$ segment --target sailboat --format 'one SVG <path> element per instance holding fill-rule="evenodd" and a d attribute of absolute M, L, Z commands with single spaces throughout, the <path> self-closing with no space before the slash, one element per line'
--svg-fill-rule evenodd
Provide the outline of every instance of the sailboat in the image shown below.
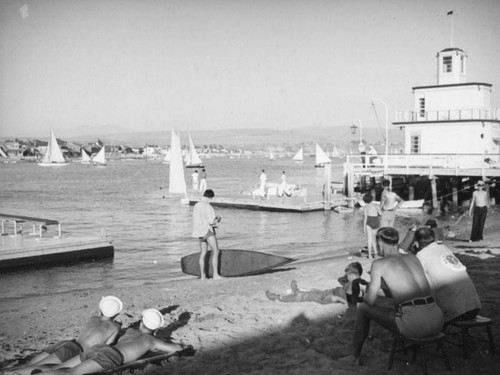
<path fill-rule="evenodd" d="M 171 148 L 168 148 L 168 149 L 164 157 L 163 163 L 167 163 L 166 164 L 170 163 L 171 159 Z"/>
<path fill-rule="evenodd" d="M 297 162 L 303 162 L 303 148 L 302 146 L 292 159 L 293 160 Z"/>
<path fill-rule="evenodd" d="M 315 167 L 323 167 L 326 165 L 324 164 L 329 164 L 331 161 L 327 155 L 321 148 L 319 145 L 320 144 L 316 144 Z"/>
<path fill-rule="evenodd" d="M 188 135 L 189 139 L 189 147 L 187 151 L 185 160 L 186 166 L 186 168 L 204 168 L 204 167 L 203 163 L 198 154 L 196 150 L 190 134 Z"/>
<path fill-rule="evenodd" d="M 81 163 L 84 164 L 90 164 L 91 160 L 91 158 L 87 153 L 83 147 L 81 149 Z"/>
<path fill-rule="evenodd" d="M 172 129 L 171 136 L 171 142 L 170 153 L 171 157 L 170 161 L 169 178 L 169 193 L 174 194 L 180 194 L 184 195 L 184 199 L 181 199 L 181 203 L 187 200 L 187 188 L 184 174 L 184 170 L 182 153 L 180 140 L 179 135 Z"/>
<path fill-rule="evenodd" d="M 46 152 L 43 159 L 41 163 L 37 164 L 40 166 L 64 166 L 68 164 L 63 155 L 61 149 L 58 144 L 53 130 L 51 130 L 51 136 L 48 143 Z"/>
<path fill-rule="evenodd" d="M 270 152 L 269 159 L 272 161 L 276 160 L 276 158 L 273 151 L 271 150 Z"/>
<path fill-rule="evenodd" d="M 92 158 L 92 162 L 94 166 L 103 167 L 107 166 L 106 165 L 105 150 L 105 146 L 103 145 L 97 154 Z"/>
<path fill-rule="evenodd" d="M 342 157 L 339 152 L 335 144 L 333 147 L 332 153 L 331 151 L 330 153 L 330 157 L 335 158 L 342 158 Z"/>

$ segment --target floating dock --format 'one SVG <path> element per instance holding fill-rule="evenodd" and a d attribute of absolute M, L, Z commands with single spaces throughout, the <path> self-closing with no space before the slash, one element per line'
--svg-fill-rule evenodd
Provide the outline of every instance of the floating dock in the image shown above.
<path fill-rule="evenodd" d="M 295 212 L 302 213 L 318 211 L 330 210 L 335 206 L 345 203 L 345 198 L 343 198 L 329 202 L 319 201 L 308 202 L 298 198 L 257 199 L 247 198 L 214 197 L 211 201 L 211 205 L 221 207 L 254 210 L 278 212 Z M 200 199 L 200 197 L 192 197 L 188 199 L 190 205 L 195 205 Z"/>
<path fill-rule="evenodd" d="M 85 236 L 74 237 L 62 235 L 61 224 L 55 220 L 26 216 L 6 214 L 0 213 L 1 226 L 0 249 L 0 270 L 5 270 L 26 267 L 32 267 L 51 264 L 69 263 L 85 260 L 94 260 L 114 257 L 114 250 L 113 241 L 108 238 L 104 238 Z M 57 232 L 48 227 L 57 225 Z M 33 228 L 31 232 L 26 230 L 31 224 Z"/>

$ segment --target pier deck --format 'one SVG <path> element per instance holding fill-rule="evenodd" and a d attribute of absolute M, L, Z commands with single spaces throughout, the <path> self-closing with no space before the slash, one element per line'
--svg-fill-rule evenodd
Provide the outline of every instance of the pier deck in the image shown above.
<path fill-rule="evenodd" d="M 230 208 L 267 211 L 278 212 L 293 212 L 302 213 L 318 211 L 329 210 L 335 206 L 345 203 L 345 199 L 344 197 L 332 200 L 325 208 L 325 201 L 316 201 L 308 202 L 303 199 L 297 198 L 272 198 L 272 199 L 225 197 L 216 197 L 211 200 L 211 204 L 214 206 Z M 200 197 L 190 197 L 189 202 L 190 206 L 196 204 L 200 199 Z"/>
<path fill-rule="evenodd" d="M 59 221 L 23 215 L 4 214 L 0 213 L 0 218 L 2 222 L 2 230 L 0 238 L 0 270 L 6 270 L 24 267 L 31 267 L 50 264 L 74 262 L 84 260 L 93 260 L 114 257 L 114 248 L 112 239 L 87 236 L 74 237 L 66 235 L 62 236 Z M 57 225 L 59 227 L 57 232 L 41 226 Z M 33 225 L 33 232 L 24 231 L 23 225 Z"/>

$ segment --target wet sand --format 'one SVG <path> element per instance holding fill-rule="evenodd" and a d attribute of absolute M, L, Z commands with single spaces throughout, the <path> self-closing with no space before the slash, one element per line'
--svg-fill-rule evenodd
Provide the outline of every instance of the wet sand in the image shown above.
<path fill-rule="evenodd" d="M 195 346 L 196 355 L 160 366 L 151 365 L 138 373 L 155 374 L 173 373 L 180 374 L 332 374 L 359 374 L 390 373 L 421 374 L 421 367 L 396 360 L 392 372 L 385 371 L 392 339 L 391 334 L 373 323 L 372 328 L 373 339 L 366 342 L 363 351 L 363 366 L 353 366 L 338 360 L 349 354 L 354 316 L 354 310 L 340 304 L 322 305 L 310 302 L 302 303 L 281 303 L 268 300 L 264 294 L 265 290 L 286 294 L 292 280 L 296 279 L 301 289 L 319 288 L 324 289 L 335 287 L 346 265 L 353 261 L 360 261 L 365 269 L 364 278 L 368 279 L 370 261 L 364 257 L 347 256 L 293 263 L 264 275 L 213 281 L 203 281 L 193 278 L 162 283 L 151 282 L 140 286 L 123 289 L 102 289 L 83 292 L 58 294 L 14 300 L 2 300 L 0 307 L 0 366 L 11 364 L 59 340 L 78 337 L 80 328 L 89 316 L 98 312 L 97 305 L 100 297 L 111 294 L 120 297 L 124 304 L 124 310 L 118 318 L 125 326 L 139 319 L 141 311 L 146 308 L 163 309 L 168 327 L 158 333 L 171 336 L 173 340 Z M 500 326 L 497 319 L 500 314 L 500 256 L 499 209 L 494 209 L 489 212 L 484 242 L 472 243 L 466 242 L 470 229 L 470 220 L 465 218 L 451 228 L 456 238 L 446 240 L 467 267 L 479 293 L 483 306 L 480 314 L 494 319 L 493 330 L 496 346 L 500 352 Z M 500 365 L 500 353 L 494 358 L 487 356 L 487 344 L 472 343 L 472 358 L 464 360 L 460 348 L 446 344 L 455 374 L 496 374 Z M 448 374 L 442 360 L 431 360 L 429 364 L 429 374 Z"/>

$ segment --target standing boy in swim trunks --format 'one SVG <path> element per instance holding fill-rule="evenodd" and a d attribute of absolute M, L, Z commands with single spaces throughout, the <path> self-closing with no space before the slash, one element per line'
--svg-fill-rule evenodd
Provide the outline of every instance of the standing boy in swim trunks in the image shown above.
<path fill-rule="evenodd" d="M 173 353 L 186 347 L 184 345 L 165 342 L 153 336 L 153 332 L 164 324 L 164 320 L 162 315 L 158 310 L 152 309 L 148 309 L 142 312 L 142 318 L 139 329 L 129 328 L 114 346 L 104 345 L 98 345 L 93 347 L 88 351 L 62 364 L 60 369 L 56 370 L 50 370 L 42 373 L 48 375 L 60 375 L 64 374 L 75 375 L 91 374 L 108 370 L 136 360 L 140 358 L 149 351 L 156 350 L 168 353 Z"/>
<path fill-rule="evenodd" d="M 367 204 L 364 209 L 364 231 L 367 236 L 367 244 L 368 258 L 372 260 L 372 253 L 374 258 L 377 254 L 376 243 L 376 232 L 380 225 L 379 214 L 380 216 L 380 210 L 378 205 L 373 202 L 373 198 L 371 194 L 367 194 L 363 196 L 363 201 Z"/>
<path fill-rule="evenodd" d="M 205 270 L 205 260 L 209 245 L 212 251 L 211 260 L 214 279 L 220 279 L 224 278 L 219 273 L 219 251 L 218 244 L 215 233 L 215 228 L 222 218 L 216 215 L 209 201 L 215 196 L 213 190 L 209 189 L 204 192 L 202 197 L 199 202 L 195 204 L 193 212 L 193 220 L 192 237 L 199 238 L 200 254 L 199 263 L 201 279 L 207 279 L 207 270 Z"/>
<path fill-rule="evenodd" d="M 377 241 L 382 253 L 383 258 L 374 260 L 371 266 L 371 279 L 364 297 L 364 302 L 358 304 L 352 344 L 352 352 L 349 360 L 356 364 L 360 364 L 361 349 L 369 333 L 371 320 L 375 321 L 385 328 L 393 332 L 413 337 L 422 337 L 437 334 L 443 328 L 443 314 L 431 294 L 431 289 L 419 260 L 413 254 L 401 255 L 397 247 L 399 238 L 397 230 L 389 227 L 381 227 L 377 233 Z M 394 300 L 394 308 L 375 305 L 378 293 L 382 286 L 382 281 L 385 282 L 388 293 Z"/>
<path fill-rule="evenodd" d="M 405 201 L 390 189 L 390 182 L 388 179 L 384 179 L 382 183 L 383 189 L 380 205 L 381 216 L 381 220 L 380 227 L 394 227 L 396 211 L 401 205 Z"/>
<path fill-rule="evenodd" d="M 111 296 L 107 296 L 102 298 L 99 304 L 99 309 L 102 316 L 92 316 L 84 327 L 80 336 L 75 340 L 71 340 L 61 341 L 44 349 L 44 351 L 36 356 L 25 365 L 21 367 L 6 369 L 9 371 L 4 371 L 4 375 L 12 374 L 29 375 L 34 369 L 43 365 L 55 365 L 60 364 L 88 350 L 94 345 L 105 344 L 111 344 L 115 341 L 120 329 L 120 325 L 112 320 L 121 312 L 123 306 L 121 301 L 117 297 Z"/>

